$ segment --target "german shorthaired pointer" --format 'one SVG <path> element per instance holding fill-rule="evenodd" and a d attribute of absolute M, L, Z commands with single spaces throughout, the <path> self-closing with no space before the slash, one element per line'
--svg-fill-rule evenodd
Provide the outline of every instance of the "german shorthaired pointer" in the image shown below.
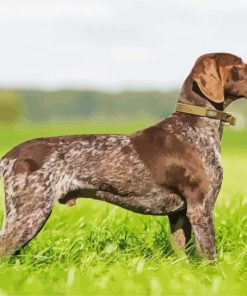
<path fill-rule="evenodd" d="M 204 258 L 214 259 L 216 255 L 215 250 L 215 237 L 213 219 L 213 208 L 222 183 L 222 168 L 220 158 L 220 144 L 223 131 L 223 123 L 233 123 L 234 117 L 222 111 L 231 103 L 241 97 L 247 97 L 247 66 L 239 57 L 224 53 L 214 53 L 202 56 L 196 62 L 191 72 L 185 81 L 180 94 L 176 111 L 168 118 L 155 125 L 130 135 L 81 135 L 34 139 L 19 145 L 6 154 L 0 161 L 0 174 L 4 176 L 5 200 L 5 222 L 0 235 L 0 256 L 6 256 L 14 253 L 29 242 L 41 229 L 51 213 L 53 205 L 58 201 L 63 204 L 74 205 L 78 197 L 84 196 L 108 202 L 139 213 L 153 215 L 168 215 L 175 247 L 181 249 L 190 241 L 192 227 L 196 240 L 197 248 Z"/>

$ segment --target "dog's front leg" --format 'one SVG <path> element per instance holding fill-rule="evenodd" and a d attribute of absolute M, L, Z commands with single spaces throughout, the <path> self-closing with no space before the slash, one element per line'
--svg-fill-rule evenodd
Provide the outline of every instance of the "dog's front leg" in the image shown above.
<path fill-rule="evenodd" d="M 172 237 L 172 245 L 176 253 L 184 255 L 184 248 L 189 245 L 188 244 L 191 239 L 191 225 L 187 216 L 186 215 L 186 210 L 183 210 L 178 212 L 168 215 Z"/>
<path fill-rule="evenodd" d="M 192 226 L 194 232 L 198 253 L 204 258 L 210 260 L 214 260 L 216 256 L 215 245 L 215 233 L 213 219 L 213 215 L 212 210 L 206 209 L 205 204 L 195 204 L 191 203 L 193 204 L 188 204 L 187 216 Z"/>

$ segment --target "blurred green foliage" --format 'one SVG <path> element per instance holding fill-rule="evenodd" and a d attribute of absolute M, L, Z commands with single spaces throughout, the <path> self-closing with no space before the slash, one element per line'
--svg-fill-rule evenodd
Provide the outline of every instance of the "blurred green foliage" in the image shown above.
<path fill-rule="evenodd" d="M 0 90 L 0 120 L 5 121 L 11 121 L 21 117 L 33 122 L 37 121 L 58 120 L 78 120 L 103 116 L 109 118 L 115 118 L 121 116 L 129 118 L 142 117 L 142 118 L 149 117 L 162 118 L 169 114 L 173 109 L 178 95 L 177 91 L 164 92 L 150 91 L 128 91 L 115 93 L 111 92 L 104 92 L 89 90 L 68 90 L 56 91 L 20 90 L 13 91 L 9 90 Z"/>
<path fill-rule="evenodd" d="M 23 115 L 22 103 L 20 99 L 19 93 L 17 91 L 9 90 L 1 90 L 0 93 L 0 122 L 15 122 L 19 120 Z"/>

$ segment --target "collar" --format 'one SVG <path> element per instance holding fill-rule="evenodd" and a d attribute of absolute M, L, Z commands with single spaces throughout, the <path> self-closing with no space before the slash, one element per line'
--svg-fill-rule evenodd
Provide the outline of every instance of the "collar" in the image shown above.
<path fill-rule="evenodd" d="M 180 103 L 177 103 L 176 110 L 178 112 L 186 113 L 189 114 L 196 115 L 213 119 L 217 119 L 223 122 L 223 124 L 228 125 L 233 125 L 233 127 L 236 123 L 236 118 L 229 113 L 222 111 L 215 110 L 211 110 L 206 108 L 192 105 Z"/>

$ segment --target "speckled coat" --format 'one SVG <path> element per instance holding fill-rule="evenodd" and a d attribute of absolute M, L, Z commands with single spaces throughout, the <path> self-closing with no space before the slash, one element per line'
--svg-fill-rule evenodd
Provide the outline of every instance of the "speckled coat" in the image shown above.
<path fill-rule="evenodd" d="M 190 240 L 192 227 L 196 238 L 198 250 L 206 257 L 212 260 L 215 256 L 213 216 L 214 205 L 222 183 L 222 168 L 220 158 L 220 144 L 223 130 L 223 126 L 220 120 L 205 118 L 193 115 L 175 112 L 168 118 L 153 126 L 129 135 L 80 135 L 35 139 L 19 145 L 6 154 L 0 162 L 0 173 L 4 176 L 5 199 L 5 222 L 0 235 L 0 256 L 12 254 L 30 241 L 44 225 L 57 201 L 70 205 L 75 204 L 77 198 L 84 196 L 106 201 L 138 213 L 154 215 L 168 215 L 173 235 L 175 248 L 184 247 Z M 222 109 L 239 97 L 247 95 L 246 78 L 247 68 L 240 58 L 229 54 L 211 54 L 199 58 L 184 84 L 179 98 L 180 102 L 216 109 Z M 217 93 L 217 99 L 207 94 L 207 89 L 213 90 L 211 74 L 215 64 L 223 74 L 218 79 L 224 82 L 224 97 L 222 101 Z M 243 87 L 243 79 L 245 79 L 245 87 Z"/>

